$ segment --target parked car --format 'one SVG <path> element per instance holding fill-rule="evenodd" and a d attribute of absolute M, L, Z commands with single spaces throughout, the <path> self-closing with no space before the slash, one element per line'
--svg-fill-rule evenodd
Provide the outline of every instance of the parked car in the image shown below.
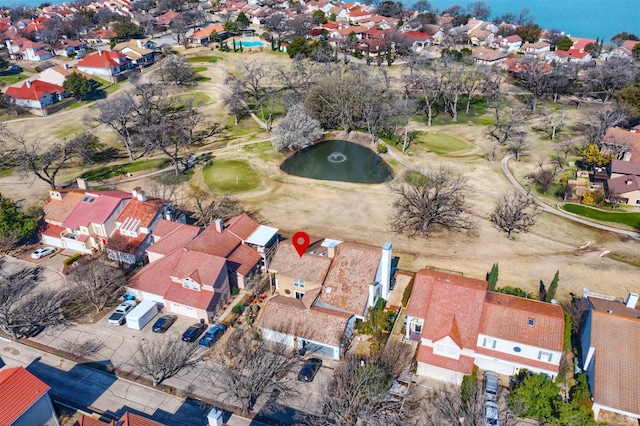
<path fill-rule="evenodd" d="M 484 426 L 499 426 L 499 408 L 497 403 L 493 401 L 485 401 L 484 418 Z"/>
<path fill-rule="evenodd" d="M 124 323 L 126 314 L 130 311 L 136 306 L 136 302 L 133 300 L 126 300 L 117 307 L 112 315 L 108 319 L 108 323 L 111 325 L 121 325 Z"/>
<path fill-rule="evenodd" d="M 483 386 L 483 394 L 486 401 L 496 401 L 498 397 L 499 389 L 499 375 L 496 373 L 491 371 L 487 371 L 484 373 Z"/>
<path fill-rule="evenodd" d="M 188 328 L 182 335 L 182 341 L 191 343 L 195 341 L 206 329 L 206 325 L 201 323 L 196 323 Z"/>
<path fill-rule="evenodd" d="M 167 331 L 173 323 L 177 320 L 177 316 L 168 314 L 161 317 L 154 323 L 152 330 L 157 333 L 163 333 Z"/>
<path fill-rule="evenodd" d="M 312 382 L 317 372 L 322 366 L 322 360 L 315 358 L 311 358 L 305 362 L 305 363 L 298 374 L 298 380 L 302 382 Z"/>
<path fill-rule="evenodd" d="M 222 324 L 216 324 L 209 329 L 199 341 L 199 345 L 207 347 L 213 346 L 222 336 L 226 330 L 226 326 Z"/>
<path fill-rule="evenodd" d="M 34 259 L 39 259 L 43 257 L 47 256 L 55 252 L 55 248 L 51 247 L 41 247 L 43 248 L 39 248 L 32 253 L 31 256 Z"/>

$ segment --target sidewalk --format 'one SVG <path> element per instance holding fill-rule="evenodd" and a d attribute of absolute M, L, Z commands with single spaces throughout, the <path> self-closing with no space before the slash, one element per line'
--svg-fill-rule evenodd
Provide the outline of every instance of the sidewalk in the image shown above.
<path fill-rule="evenodd" d="M 53 400 L 57 400 L 82 410 L 101 414 L 111 417 L 120 417 L 126 410 L 142 414 L 154 420 L 167 425 L 185 426 L 206 425 L 208 410 L 203 408 L 196 400 L 184 399 L 132 382 L 117 377 L 29 347 L 16 342 L 0 339 L 0 364 L 1 368 L 23 366 L 51 387 L 50 393 Z M 225 412 L 224 417 L 226 424 L 233 426 L 247 426 L 253 423 L 250 420 Z"/>

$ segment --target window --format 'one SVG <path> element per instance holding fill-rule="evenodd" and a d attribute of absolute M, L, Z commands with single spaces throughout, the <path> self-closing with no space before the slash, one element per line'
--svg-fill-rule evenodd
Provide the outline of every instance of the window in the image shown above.
<path fill-rule="evenodd" d="M 304 280 L 295 278 L 297 279 L 294 279 L 294 287 L 303 288 L 305 288 Z"/>
<path fill-rule="evenodd" d="M 296 291 L 295 294 L 295 298 L 297 299 L 301 299 L 304 295 L 304 293 Z"/>
<path fill-rule="evenodd" d="M 495 349 L 496 345 L 496 339 L 485 337 L 483 340 L 482 346 L 485 347 Z"/>
<path fill-rule="evenodd" d="M 548 362 L 551 362 L 553 355 L 551 352 L 543 351 L 539 351 L 537 359 L 540 360 Z"/>
<path fill-rule="evenodd" d="M 188 280 L 184 280 L 182 283 L 182 286 L 185 288 L 189 289 L 190 287 L 190 282 Z"/>
<path fill-rule="evenodd" d="M 517 346 L 516 346 L 513 348 L 514 352 L 518 353 L 521 352 L 521 348 Z"/>
<path fill-rule="evenodd" d="M 416 324 L 414 328 L 414 331 L 418 333 L 421 333 L 421 328 L 423 327 L 419 324 Z"/>
<path fill-rule="evenodd" d="M 535 322 L 533 318 L 529 318 L 528 321 L 528 325 L 530 326 L 534 326 L 534 324 Z"/>
<path fill-rule="evenodd" d="M 458 359 L 460 355 L 460 349 L 454 341 L 450 337 L 446 337 L 434 343 L 434 354 L 440 355 L 446 357 Z"/>

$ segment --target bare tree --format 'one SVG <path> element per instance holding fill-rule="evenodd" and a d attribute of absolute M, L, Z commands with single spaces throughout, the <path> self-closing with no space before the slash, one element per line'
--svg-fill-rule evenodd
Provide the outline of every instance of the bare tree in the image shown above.
<path fill-rule="evenodd" d="M 103 258 L 86 260 L 81 262 L 68 276 L 68 280 L 72 286 L 72 290 L 80 300 L 89 304 L 94 307 L 97 313 L 117 300 L 121 293 L 120 291 L 125 282 L 125 274 L 123 270 L 119 268 L 115 268 L 107 264 Z"/>
<path fill-rule="evenodd" d="M 234 328 L 226 340 L 218 343 L 215 347 L 213 355 L 218 365 L 213 367 L 209 378 L 217 390 L 217 397 L 240 408 L 245 416 L 261 396 L 271 394 L 274 390 L 279 392 L 280 397 L 285 398 L 294 394 L 291 380 L 280 380 L 288 373 L 294 371 L 299 364 L 299 358 L 296 352 L 290 347 L 284 344 L 263 339 L 254 340 L 251 331 L 244 328 Z"/>
<path fill-rule="evenodd" d="M 19 271 L 8 275 L 0 272 L 0 328 L 17 339 L 21 329 L 28 327 L 33 328 L 42 328 L 65 325 L 67 322 L 60 312 L 60 305 L 67 295 L 64 290 L 40 287 L 42 280 L 42 270 L 38 267 Z"/>
<path fill-rule="evenodd" d="M 519 161 L 523 151 L 527 148 L 527 141 L 525 136 L 526 135 L 522 134 L 515 137 L 511 138 L 507 146 L 507 150 L 515 156 L 516 161 Z"/>
<path fill-rule="evenodd" d="M 623 125 L 627 123 L 629 119 L 628 113 L 626 111 L 615 106 L 605 106 L 596 114 L 590 113 L 588 117 L 585 117 L 586 127 L 585 125 L 584 134 L 588 144 L 593 144 L 600 147 L 604 136 L 609 127 L 614 127 Z"/>
<path fill-rule="evenodd" d="M 265 28 L 276 33 L 278 37 L 278 42 L 280 42 L 282 36 L 289 28 L 289 17 L 287 14 L 280 11 L 275 11 L 269 15 L 266 19 L 264 24 Z"/>
<path fill-rule="evenodd" d="M 507 233 L 510 240 L 512 237 L 513 233 L 522 233 L 526 232 L 536 223 L 540 213 L 532 197 L 524 195 L 516 191 L 504 192 L 498 201 L 490 218 L 497 228 Z"/>
<path fill-rule="evenodd" d="M 320 125 L 320 122 L 308 114 L 303 104 L 296 104 L 289 109 L 286 116 L 279 120 L 274 127 L 272 138 L 273 145 L 279 152 L 283 152 L 299 150 L 310 146 L 316 143 L 322 136 L 323 129 Z"/>
<path fill-rule="evenodd" d="M 496 146 L 504 146 L 511 139 L 524 133 L 518 128 L 522 123 L 525 116 L 524 112 L 519 108 L 513 105 L 505 112 L 500 106 L 500 102 L 496 101 L 494 112 L 495 122 L 488 127 L 489 136 L 495 140 L 496 144 L 489 156 L 489 160 L 494 161 Z"/>
<path fill-rule="evenodd" d="M 130 160 L 133 160 L 132 143 L 132 133 L 134 132 L 136 120 L 136 106 L 135 99 L 127 93 L 104 101 L 98 104 L 98 114 L 88 120 L 106 125 L 116 132 L 124 144 Z"/>
<path fill-rule="evenodd" d="M 611 97 L 615 91 L 625 87 L 633 81 L 635 74 L 631 59 L 627 58 L 622 58 L 612 57 L 589 70 L 586 75 L 586 79 L 594 93 L 603 95 L 603 102 L 607 102 Z"/>
<path fill-rule="evenodd" d="M 97 138 L 93 135 L 85 133 L 81 133 L 71 140 L 63 143 L 55 143 L 47 149 L 43 149 L 38 141 L 29 142 L 24 135 L 16 135 L 6 130 L 3 133 L 3 138 L 10 139 L 17 144 L 18 148 L 15 160 L 23 173 L 32 173 L 39 179 L 49 184 L 52 189 L 56 189 L 56 178 L 60 170 L 66 166 L 75 158 L 79 159 L 83 163 L 90 163 L 93 159 L 96 153 L 102 146 Z"/>
<path fill-rule="evenodd" d="M 426 113 L 428 122 L 426 123 L 431 127 L 433 118 L 436 112 L 435 107 L 436 104 L 441 97 L 443 84 L 442 75 L 438 72 L 436 70 L 428 68 L 421 72 L 418 72 L 412 76 L 405 76 L 405 90 L 409 92 L 416 93 L 421 96 L 421 103 L 423 108 Z"/>
<path fill-rule="evenodd" d="M 183 57 L 173 54 L 164 62 L 161 73 L 161 78 L 164 84 L 173 84 L 187 86 L 192 85 L 196 83 L 195 74 L 193 70 L 185 61 Z"/>
<path fill-rule="evenodd" d="M 199 345 L 195 343 L 185 343 L 175 338 L 175 336 L 169 336 L 162 334 L 139 342 L 136 353 L 133 358 L 133 364 L 137 370 L 150 377 L 153 381 L 153 385 L 157 386 L 165 380 L 176 375 L 182 371 L 193 368 L 202 358 L 204 354 L 204 349 Z"/>
<path fill-rule="evenodd" d="M 535 182 L 539 185 L 540 189 L 543 194 L 547 192 L 552 186 L 555 181 L 556 173 L 556 169 L 543 168 L 534 175 Z"/>
<path fill-rule="evenodd" d="M 541 109 L 541 113 L 545 120 L 545 125 L 539 128 L 549 136 L 552 141 L 555 139 L 556 134 L 559 130 L 565 123 L 565 120 L 567 111 L 564 105 L 562 108 L 551 111 L 545 108 Z"/>
<path fill-rule="evenodd" d="M 81 341 L 74 340 L 66 342 L 63 346 L 63 349 L 74 356 L 75 359 L 82 358 L 86 358 L 98 352 L 105 344 L 94 338 L 92 339 L 88 339 Z"/>
<path fill-rule="evenodd" d="M 465 211 L 465 200 L 467 191 L 465 186 L 466 182 L 464 178 L 445 166 L 434 169 L 430 169 L 420 173 L 414 172 L 406 173 L 401 180 L 391 186 L 391 191 L 398 197 L 393 203 L 394 211 L 390 219 L 392 230 L 399 233 L 405 233 L 411 237 L 416 235 L 429 236 L 442 230 L 475 232 L 476 222 L 474 218 Z"/>
<path fill-rule="evenodd" d="M 199 187 L 193 187 L 191 190 L 191 195 L 195 209 L 194 214 L 197 226 L 208 226 L 217 219 L 225 221 L 244 213 L 251 217 L 259 223 L 261 219 L 259 210 L 250 210 L 243 207 L 237 197 L 228 193 L 221 195 L 212 194 L 210 190 Z"/>
<path fill-rule="evenodd" d="M 335 368 L 333 376 L 326 390 L 322 394 L 322 409 L 320 414 L 312 414 L 305 419 L 304 423 L 310 425 L 328 426 L 333 425 L 405 425 L 418 424 L 422 408 L 421 399 L 417 392 L 415 386 L 408 389 L 407 395 L 401 396 L 391 396 L 388 391 L 396 377 L 390 375 L 377 357 L 362 358 L 348 354 L 343 362 Z M 388 361 L 386 366 L 390 366 Z"/>
<path fill-rule="evenodd" d="M 549 66 L 546 62 L 536 57 L 524 59 L 519 65 L 518 71 L 514 74 L 521 85 L 529 91 L 530 95 L 529 101 L 532 113 L 535 115 L 538 101 L 548 90 L 549 77 L 548 75 L 550 71 Z"/>

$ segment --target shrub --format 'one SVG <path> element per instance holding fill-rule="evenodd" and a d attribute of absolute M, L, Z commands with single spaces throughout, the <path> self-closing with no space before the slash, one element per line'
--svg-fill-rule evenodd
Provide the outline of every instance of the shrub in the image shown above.
<path fill-rule="evenodd" d="M 237 314 L 242 314 L 244 311 L 245 305 L 241 304 L 237 304 L 239 305 L 235 305 L 232 309 L 232 313 Z"/>
<path fill-rule="evenodd" d="M 257 305 L 253 305 L 252 304 L 251 309 L 253 313 L 257 313 L 259 311 L 260 307 Z"/>
<path fill-rule="evenodd" d="M 587 191 L 583 194 L 583 198 L 582 203 L 586 205 L 593 206 L 603 206 L 605 202 L 605 194 L 603 190 L 593 190 L 591 191 Z"/>
<path fill-rule="evenodd" d="M 406 308 L 408 301 L 410 297 L 415 279 L 415 277 L 413 277 L 408 284 L 403 293 L 402 302 L 402 306 Z"/>
<path fill-rule="evenodd" d="M 231 295 L 235 296 L 239 294 L 239 289 L 236 287 L 232 287 L 231 290 Z"/>
<path fill-rule="evenodd" d="M 257 340 L 256 341 L 260 339 L 260 334 L 257 332 L 256 331 L 253 335 L 253 340 Z"/>
<path fill-rule="evenodd" d="M 387 153 L 388 151 L 388 146 L 383 142 L 378 142 L 376 146 L 376 150 L 378 154 Z"/>
<path fill-rule="evenodd" d="M 252 325 L 254 320 L 250 316 L 246 316 L 246 318 L 245 318 L 248 325 Z"/>
<path fill-rule="evenodd" d="M 72 264 L 82 257 L 82 254 L 78 253 L 76 253 L 63 261 L 63 265 L 68 266 Z"/>

